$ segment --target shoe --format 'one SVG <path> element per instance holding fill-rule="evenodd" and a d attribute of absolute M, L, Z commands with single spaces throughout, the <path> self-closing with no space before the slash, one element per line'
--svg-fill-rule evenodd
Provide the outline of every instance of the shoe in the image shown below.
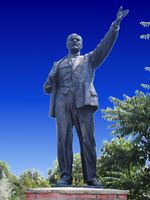
<path fill-rule="evenodd" d="M 101 184 L 96 178 L 93 178 L 93 180 L 86 183 L 90 186 L 99 188 L 103 188 L 102 182 Z"/>
<path fill-rule="evenodd" d="M 72 183 L 72 177 L 68 175 L 63 175 L 60 179 L 56 184 L 55 186 L 57 187 L 61 187 L 70 186 Z"/>

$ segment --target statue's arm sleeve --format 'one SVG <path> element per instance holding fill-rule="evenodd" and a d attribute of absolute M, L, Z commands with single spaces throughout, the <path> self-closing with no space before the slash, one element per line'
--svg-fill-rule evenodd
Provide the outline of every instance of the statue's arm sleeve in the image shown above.
<path fill-rule="evenodd" d="M 88 54 L 89 58 L 91 62 L 91 66 L 95 68 L 99 66 L 103 62 L 110 52 L 117 38 L 119 29 L 119 26 L 115 26 L 117 25 L 113 22 L 110 27 L 108 31 L 105 35 L 104 37 L 94 50 L 89 53 Z"/>
<path fill-rule="evenodd" d="M 44 85 L 44 91 L 48 94 L 50 94 L 53 90 L 56 85 L 57 79 L 57 65 L 58 64 L 54 63 L 52 68 L 50 72 Z"/>

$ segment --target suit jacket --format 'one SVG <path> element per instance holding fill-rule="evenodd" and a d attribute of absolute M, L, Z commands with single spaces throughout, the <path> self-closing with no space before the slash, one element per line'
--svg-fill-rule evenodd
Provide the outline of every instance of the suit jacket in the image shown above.
<path fill-rule="evenodd" d="M 117 29 L 113 28 L 113 22 L 109 30 L 101 41 L 97 46 L 96 49 L 87 54 L 83 55 L 77 57 L 77 64 L 74 70 L 75 76 L 75 100 L 76 106 L 77 108 L 81 108 L 87 106 L 91 106 L 95 112 L 98 108 L 98 97 L 93 84 L 95 70 L 104 60 L 107 56 L 111 50 L 116 40 L 118 33 L 119 28 Z M 66 57 L 62 59 L 57 62 L 55 62 L 49 74 L 46 82 L 44 86 L 44 88 L 45 92 L 49 94 L 51 93 L 50 114 L 51 117 L 55 117 L 55 104 L 56 96 L 58 88 L 58 79 L 59 65 L 60 67 L 62 61 L 68 57 L 66 55 Z"/>

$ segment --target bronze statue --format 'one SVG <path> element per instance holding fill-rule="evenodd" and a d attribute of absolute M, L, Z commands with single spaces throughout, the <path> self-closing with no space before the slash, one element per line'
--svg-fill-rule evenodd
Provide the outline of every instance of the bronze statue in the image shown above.
<path fill-rule="evenodd" d="M 112 23 L 109 30 L 101 41 L 94 50 L 84 55 L 80 55 L 80 51 L 82 48 L 82 37 L 75 33 L 68 35 L 66 45 L 68 49 L 68 55 L 57 62 L 55 62 L 49 74 L 46 82 L 44 86 L 45 92 L 51 95 L 50 116 L 56 118 L 57 125 L 58 149 L 58 160 L 60 172 L 60 179 L 56 185 L 59 186 L 68 186 L 72 184 L 72 170 L 73 154 L 72 150 L 73 126 L 75 126 L 79 139 L 80 144 L 82 165 L 83 170 L 84 182 L 91 186 L 98 187 L 102 187 L 102 184 L 97 180 L 96 175 L 96 154 L 94 134 L 94 123 L 93 116 L 94 112 L 98 109 L 98 101 L 97 94 L 94 87 L 93 82 L 94 77 L 95 69 L 100 66 L 111 50 L 117 38 L 119 29 L 120 23 L 124 17 L 128 14 L 129 10 L 123 10 L 123 7 L 121 6 L 118 12 L 116 20 Z"/>

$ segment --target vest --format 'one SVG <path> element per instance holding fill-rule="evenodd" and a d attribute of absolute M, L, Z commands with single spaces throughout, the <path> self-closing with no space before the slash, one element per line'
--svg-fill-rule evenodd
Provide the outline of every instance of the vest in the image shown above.
<path fill-rule="evenodd" d="M 75 70 L 73 70 L 74 60 L 72 60 L 68 58 L 64 59 L 59 65 L 58 70 L 58 88 L 57 88 L 59 92 L 63 94 L 67 94 L 69 91 L 73 94 L 75 94 L 76 89 L 75 88 L 75 83 L 77 76 L 77 71 Z"/>

